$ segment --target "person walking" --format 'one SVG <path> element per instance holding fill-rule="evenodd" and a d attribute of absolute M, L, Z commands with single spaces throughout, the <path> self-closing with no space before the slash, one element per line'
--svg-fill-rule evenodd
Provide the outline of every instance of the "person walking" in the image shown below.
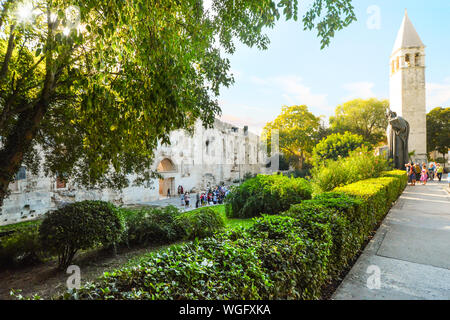
<path fill-rule="evenodd" d="M 442 168 L 438 162 L 437 166 L 436 171 L 439 182 L 441 181 L 443 173 L 443 166 Z"/>
<path fill-rule="evenodd" d="M 411 182 L 411 186 L 415 186 L 416 181 L 416 177 L 414 164 L 412 161 L 409 167 L 409 174 L 408 172 L 409 177 L 408 177 L 409 179 L 410 184 Z"/>
<path fill-rule="evenodd" d="M 170 187 L 167 191 L 167 195 L 169 199 L 170 197 Z"/>
<path fill-rule="evenodd" d="M 187 209 L 190 205 L 190 197 L 188 192 L 186 192 L 185 195 L 185 206 Z"/>
<path fill-rule="evenodd" d="M 198 208 L 200 203 L 200 196 L 198 192 L 196 195 L 196 208 Z"/>
<path fill-rule="evenodd" d="M 420 163 L 416 163 L 414 166 L 415 171 L 416 181 L 420 181 L 421 175 L 421 168 L 419 164 Z"/>
<path fill-rule="evenodd" d="M 184 206 L 185 204 L 185 195 L 183 194 L 181 194 L 181 206 Z"/>
<path fill-rule="evenodd" d="M 420 182 L 421 180 L 423 185 L 426 185 L 427 179 L 428 181 L 428 176 L 426 164 L 423 164 L 420 180 Z"/>
<path fill-rule="evenodd" d="M 435 177 L 434 173 L 435 167 L 433 162 L 430 162 L 428 168 L 428 177 L 430 181 L 434 180 L 434 175 Z"/>

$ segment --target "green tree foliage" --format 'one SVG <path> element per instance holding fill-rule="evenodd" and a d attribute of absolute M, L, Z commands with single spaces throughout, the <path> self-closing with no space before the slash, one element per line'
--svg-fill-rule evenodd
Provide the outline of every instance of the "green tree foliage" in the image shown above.
<path fill-rule="evenodd" d="M 350 152 L 364 145 L 367 145 L 362 136 L 348 132 L 346 132 L 343 134 L 338 133 L 329 135 L 329 136 L 321 141 L 314 147 L 313 152 L 313 161 L 316 166 L 322 164 L 327 160 L 336 160 L 339 158 L 344 158 L 348 156 Z"/>
<path fill-rule="evenodd" d="M 389 107 L 389 101 L 372 98 L 367 100 L 357 99 L 350 101 L 338 106 L 335 111 L 335 116 L 330 118 L 330 125 L 333 132 L 342 133 L 346 131 L 361 135 L 365 141 L 375 145 L 386 140 L 386 130 L 388 123 L 386 116 L 386 112 Z"/>
<path fill-rule="evenodd" d="M 427 151 L 431 152 L 436 150 L 443 155 L 447 153 L 450 146 L 450 108 L 437 107 L 432 110 L 428 113 L 426 117 L 427 123 Z"/>
<path fill-rule="evenodd" d="M 263 135 L 262 139 L 268 146 L 268 150 L 271 150 L 271 143 L 273 130 L 275 129 L 279 130 L 279 150 L 288 158 L 291 163 L 294 163 L 296 168 L 302 168 L 304 160 L 311 152 L 317 140 L 320 126 L 320 118 L 309 112 L 307 106 L 304 105 L 296 106 L 283 106 L 281 114 L 273 121 L 266 124 L 266 125 L 263 129 Z"/>
<path fill-rule="evenodd" d="M 7 193 L 9 183 L 23 162 L 35 172 L 43 162 L 46 174 L 62 174 L 87 187 L 105 187 L 120 188 L 128 185 L 127 174 L 136 173 L 136 184 L 151 180 L 155 173 L 150 169 L 153 159 L 153 151 L 159 142 L 167 143 L 170 131 L 177 129 L 191 129 L 196 120 L 201 119 L 207 127 L 220 112 L 217 100 L 220 87 L 232 84 L 229 61 L 221 55 L 220 46 L 229 54 L 234 52 L 234 40 L 263 49 L 267 48 L 269 40 L 262 30 L 273 25 L 281 17 L 298 20 L 298 0 L 284 0 L 277 2 L 270 0 L 212 0 L 213 12 L 205 12 L 202 0 L 6 0 L 1 2 L 0 13 L 1 38 L 0 43 L 0 150 L 0 208 Z M 324 48 L 337 31 L 356 20 L 350 0 L 315 0 L 311 8 L 303 14 L 304 29 L 316 29 Z M 43 160 L 38 157 L 38 145 L 44 150 Z"/>

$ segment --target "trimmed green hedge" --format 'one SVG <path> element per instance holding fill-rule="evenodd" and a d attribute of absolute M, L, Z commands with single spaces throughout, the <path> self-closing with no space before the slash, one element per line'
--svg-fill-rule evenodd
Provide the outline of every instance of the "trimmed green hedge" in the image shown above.
<path fill-rule="evenodd" d="M 332 241 L 330 251 L 328 270 L 329 276 L 337 276 L 345 268 L 350 260 L 360 248 L 360 242 L 357 230 L 342 213 L 335 209 L 329 208 L 313 200 L 309 200 L 293 206 L 283 214 L 295 218 L 302 226 L 308 232 L 308 236 L 314 239 L 319 239 L 322 235 L 323 229 L 330 233 Z"/>
<path fill-rule="evenodd" d="M 307 199 L 311 199 L 312 189 L 310 183 L 306 180 L 302 178 L 291 178 L 281 175 L 258 175 L 257 177 L 247 180 L 238 187 L 234 188 L 230 194 L 225 198 L 226 208 L 226 215 L 231 218 L 248 218 L 260 216 L 262 214 L 277 214 L 288 209 L 291 204 L 295 204 Z"/>
<path fill-rule="evenodd" d="M 337 188 L 334 191 L 362 199 L 363 203 L 356 207 L 356 215 L 364 225 L 361 229 L 365 232 L 372 230 L 385 215 L 388 211 L 393 201 L 397 199 L 403 191 L 407 184 L 407 176 L 405 171 L 398 170 L 387 172 L 383 172 L 382 177 L 363 180 L 349 185 Z"/>
<path fill-rule="evenodd" d="M 210 208 L 206 207 L 201 209 L 185 212 L 181 214 L 177 217 L 177 225 L 184 231 L 183 238 L 187 239 L 203 238 L 211 236 L 216 232 L 225 229 L 225 219 L 221 214 Z"/>

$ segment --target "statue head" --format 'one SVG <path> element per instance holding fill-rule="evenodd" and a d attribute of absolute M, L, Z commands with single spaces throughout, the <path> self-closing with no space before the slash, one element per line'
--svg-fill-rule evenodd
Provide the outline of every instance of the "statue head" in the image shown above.
<path fill-rule="evenodd" d="M 388 120 L 397 118 L 397 116 L 396 112 L 393 112 L 393 111 L 389 109 L 389 111 L 388 109 L 386 116 Z"/>

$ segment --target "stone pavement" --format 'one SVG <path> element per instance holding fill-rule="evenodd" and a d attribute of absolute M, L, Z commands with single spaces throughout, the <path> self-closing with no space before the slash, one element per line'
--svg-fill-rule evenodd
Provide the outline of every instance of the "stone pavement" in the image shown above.
<path fill-rule="evenodd" d="M 446 174 L 441 183 L 437 181 L 429 182 L 425 185 L 408 186 L 388 214 L 374 237 L 369 243 L 349 273 L 331 298 L 336 300 L 349 299 L 402 299 L 450 299 L 450 196 L 446 190 L 448 183 Z M 376 288 L 377 281 L 373 282 L 379 270 L 380 274 L 379 280 L 380 287 Z"/>

